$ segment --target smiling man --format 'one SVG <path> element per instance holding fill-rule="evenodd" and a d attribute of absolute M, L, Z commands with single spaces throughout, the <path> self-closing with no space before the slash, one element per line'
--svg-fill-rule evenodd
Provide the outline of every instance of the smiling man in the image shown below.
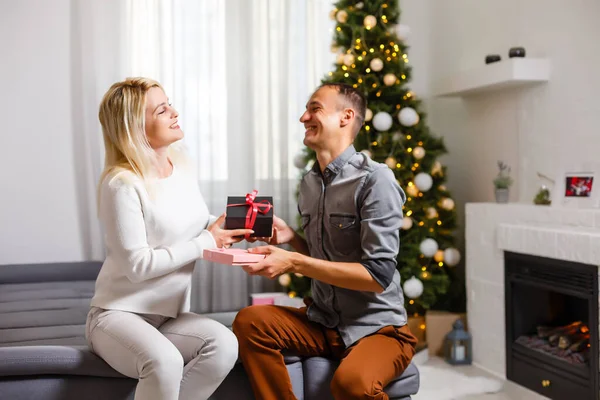
<path fill-rule="evenodd" d="M 251 251 L 267 254 L 263 261 L 243 268 L 250 274 L 274 278 L 284 273 L 299 273 L 312 278 L 312 299 L 307 299 L 308 309 L 276 306 L 251 306 L 240 311 L 232 326 L 240 344 L 240 353 L 257 399 L 295 399 L 281 350 L 290 351 L 302 356 L 322 356 L 342 360 L 331 381 L 331 392 L 336 399 L 389 399 L 383 389 L 392 379 L 402 374 L 414 355 L 415 338 L 408 329 L 396 259 L 399 249 L 399 232 L 402 221 L 402 206 L 406 198 L 392 172 L 386 165 L 375 162 L 355 150 L 352 144 L 364 121 L 366 101 L 361 93 L 348 85 L 328 83 L 318 88 L 311 97 L 300 120 L 306 128 L 304 143 L 316 152 L 317 162 L 301 181 L 298 206 L 306 239 L 302 238 L 281 219 L 274 217 L 274 235 L 267 240 L 271 245 L 255 248 Z M 273 245 L 288 243 L 298 251 L 290 252 Z"/>

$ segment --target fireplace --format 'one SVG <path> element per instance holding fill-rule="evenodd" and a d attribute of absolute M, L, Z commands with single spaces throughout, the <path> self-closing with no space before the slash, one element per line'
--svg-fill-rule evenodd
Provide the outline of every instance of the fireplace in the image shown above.
<path fill-rule="evenodd" d="M 598 298 L 598 266 L 515 253 L 506 251 L 504 255 L 505 265 L 504 274 L 506 338 L 506 375 L 508 379 L 537 392 L 552 399 L 599 399 Z"/>

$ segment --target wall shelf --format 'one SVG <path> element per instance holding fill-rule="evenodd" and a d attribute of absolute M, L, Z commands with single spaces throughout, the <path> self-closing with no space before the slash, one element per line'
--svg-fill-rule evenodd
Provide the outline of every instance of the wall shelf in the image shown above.
<path fill-rule="evenodd" d="M 434 87 L 434 92 L 437 97 L 459 97 L 493 91 L 501 89 L 519 87 L 546 82 L 550 79 L 550 63 L 548 59 L 523 58 L 510 58 L 510 59 L 484 65 L 474 69 L 461 72 L 439 81 Z"/>

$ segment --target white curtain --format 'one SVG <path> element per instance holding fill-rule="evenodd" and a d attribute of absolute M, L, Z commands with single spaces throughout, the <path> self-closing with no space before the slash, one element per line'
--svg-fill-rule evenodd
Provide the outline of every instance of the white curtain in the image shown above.
<path fill-rule="evenodd" d="M 300 171 L 293 166 L 293 156 L 302 150 L 303 126 L 298 121 L 310 94 L 333 65 L 334 56 L 330 51 L 334 23 L 327 17 L 333 5 L 331 0 L 128 0 L 118 5 L 123 13 L 119 49 L 122 58 L 114 62 L 122 72 L 114 81 L 129 76 L 149 76 L 161 82 L 172 102 L 179 112 L 186 144 L 197 163 L 201 189 L 212 213 L 217 215 L 225 211 L 227 195 L 243 195 L 256 188 L 260 195 L 273 195 L 276 214 L 295 226 L 296 205 L 295 193 Z M 277 290 L 276 282 L 247 276 L 241 269 L 199 262 L 196 269 L 192 304 L 196 311 L 203 312 L 239 309 L 247 304 L 250 293 Z"/>

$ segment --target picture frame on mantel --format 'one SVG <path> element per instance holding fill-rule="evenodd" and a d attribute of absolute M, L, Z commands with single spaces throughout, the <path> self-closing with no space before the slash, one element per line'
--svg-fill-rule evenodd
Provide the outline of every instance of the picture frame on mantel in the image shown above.
<path fill-rule="evenodd" d="M 560 207 L 584 209 L 592 208 L 600 208 L 600 164 L 587 163 L 580 165 L 571 167 L 564 170 L 557 176 L 552 196 L 552 205 Z"/>

